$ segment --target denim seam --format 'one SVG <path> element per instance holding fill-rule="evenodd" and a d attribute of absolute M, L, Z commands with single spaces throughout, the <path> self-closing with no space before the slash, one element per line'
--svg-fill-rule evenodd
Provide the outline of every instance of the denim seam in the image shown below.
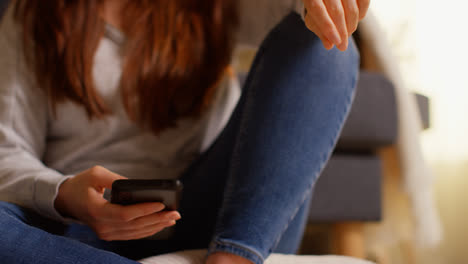
<path fill-rule="evenodd" d="M 224 239 L 216 238 L 210 245 L 208 251 L 208 255 L 215 252 L 229 252 L 247 258 L 257 264 L 260 264 L 264 262 L 264 257 L 258 252 L 256 250 L 246 246 L 242 246 L 237 243 L 228 241 Z"/>
<path fill-rule="evenodd" d="M 4 211 L 6 215 L 15 219 L 20 218 L 20 216 L 18 214 L 8 207 L 4 206 L 2 206 L 1 209 L 3 209 L 3 213 Z M 13 203 L 3 202 L 4 203 L 12 204 Z"/>
<path fill-rule="evenodd" d="M 303 196 L 300 203 L 298 204 L 290 218 L 289 218 L 287 223 L 283 229 L 282 232 L 280 232 L 277 238 L 276 238 L 272 248 L 270 248 L 269 252 L 271 253 L 278 245 L 281 240 L 282 237 L 286 231 L 289 227 L 291 223 L 294 219 L 302 206 L 303 206 L 307 199 L 311 194 L 311 190 L 314 188 L 315 184 L 316 181 L 314 181 L 309 187 L 308 189 Z"/>
<path fill-rule="evenodd" d="M 317 175 L 317 176 L 313 182 L 309 185 L 307 190 L 302 198 L 302 200 L 295 209 L 294 212 L 289 219 L 287 224 L 283 230 L 278 235 L 273 246 L 269 251 L 271 253 L 277 246 L 281 240 L 282 237 L 297 214 L 302 205 L 303 205 L 309 196 L 317 181 L 320 176 L 321 171 L 323 171 L 325 163 L 331 157 L 332 153 L 331 151 L 330 153 L 322 155 L 322 158 L 320 162 L 320 166 L 318 171 L 313 174 Z M 355 94 L 355 89 L 357 78 L 352 79 L 353 87 L 353 91 L 346 97 L 344 107 L 340 112 L 341 116 L 338 123 L 334 130 L 334 135 L 330 143 L 332 147 L 336 144 L 337 138 L 339 134 L 343 127 L 344 120 L 348 116 L 351 105 L 352 100 Z"/>

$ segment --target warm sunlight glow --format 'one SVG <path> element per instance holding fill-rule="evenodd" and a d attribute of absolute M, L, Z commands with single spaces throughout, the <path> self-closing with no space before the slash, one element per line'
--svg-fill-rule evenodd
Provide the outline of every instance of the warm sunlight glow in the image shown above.
<path fill-rule="evenodd" d="M 468 1 L 464 0 L 371 0 L 374 13 L 379 19 L 391 42 L 392 50 L 399 59 L 402 72 L 409 88 L 427 95 L 431 98 L 431 113 L 432 129 L 423 133 L 422 141 L 425 154 L 436 177 L 434 183 L 434 195 L 441 218 L 444 232 L 443 243 L 435 248 L 417 251 L 419 261 L 413 263 L 435 264 L 452 263 L 468 263 L 466 251 L 468 212 L 466 204 L 468 197 L 466 190 L 468 180 L 468 122 L 468 34 L 466 29 L 468 25 Z M 397 261 L 394 263 L 406 263 L 406 261 Z"/>
<path fill-rule="evenodd" d="M 468 65 L 468 35 L 466 31 L 468 24 L 468 2 L 459 0 L 374 0 L 372 9 L 381 22 L 383 27 L 389 30 L 388 35 L 397 55 L 401 60 L 403 74 L 410 88 L 430 96 L 431 100 L 432 129 L 424 133 L 423 144 L 427 158 L 431 160 L 445 161 L 468 160 Z"/>

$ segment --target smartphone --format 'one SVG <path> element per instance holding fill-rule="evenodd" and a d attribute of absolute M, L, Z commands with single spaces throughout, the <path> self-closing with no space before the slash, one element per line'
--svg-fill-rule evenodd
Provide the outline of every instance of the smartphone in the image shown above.
<path fill-rule="evenodd" d="M 144 180 L 136 179 L 129 180 L 117 180 L 113 182 L 111 192 L 111 203 L 126 205 L 148 202 L 161 202 L 166 206 L 164 210 L 176 210 L 178 209 L 183 187 L 181 182 L 179 180 L 165 179 Z"/>
<path fill-rule="evenodd" d="M 123 205 L 128 205 L 146 202 L 162 202 L 165 206 L 165 210 L 176 210 L 178 209 L 183 187 L 181 182 L 178 180 L 165 179 L 143 180 L 135 180 L 117 180 L 113 182 L 110 194 L 110 199 L 111 203 Z M 152 236 L 143 238 L 147 240 L 166 240 L 171 238 L 174 234 L 175 230 L 175 226 L 166 228 Z"/>

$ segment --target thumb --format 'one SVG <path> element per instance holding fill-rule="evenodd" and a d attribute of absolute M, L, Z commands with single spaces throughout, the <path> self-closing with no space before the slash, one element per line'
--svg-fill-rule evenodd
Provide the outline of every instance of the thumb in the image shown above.
<path fill-rule="evenodd" d="M 103 188 L 111 189 L 112 185 L 115 180 L 118 180 L 127 179 L 127 178 L 115 173 L 114 173 L 107 169 L 101 166 L 95 166 L 88 171 L 91 175 L 92 183 L 93 187 L 97 188 L 98 189 L 105 189 Z"/>

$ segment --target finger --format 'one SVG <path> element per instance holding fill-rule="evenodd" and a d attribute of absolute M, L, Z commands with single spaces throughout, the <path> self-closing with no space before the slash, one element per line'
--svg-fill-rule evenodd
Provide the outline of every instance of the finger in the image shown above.
<path fill-rule="evenodd" d="M 176 221 L 182 218 L 179 212 L 175 211 L 168 211 L 166 212 L 160 212 L 138 218 L 133 220 L 128 223 L 135 228 L 142 228 L 153 225 L 159 223 L 170 221 Z"/>
<path fill-rule="evenodd" d="M 356 30 L 358 25 L 359 19 L 359 9 L 356 0 L 342 0 L 342 4 L 344 9 L 345 16 L 347 27 L 348 37 L 352 35 Z"/>
<path fill-rule="evenodd" d="M 315 25 L 319 30 L 323 36 L 332 43 L 336 45 L 340 44 L 342 40 L 338 31 L 334 23 L 328 13 L 325 4 L 320 0 L 310 0 L 304 2 L 308 11 L 307 16 L 314 21 Z M 318 32 L 313 31 L 316 33 Z"/>
<path fill-rule="evenodd" d="M 343 51 L 347 48 L 348 44 L 348 34 L 345 15 L 344 9 L 341 0 L 326 0 L 324 2 L 328 12 L 335 25 L 337 30 L 340 35 L 341 41 L 342 42 L 337 44 L 337 48 Z"/>
<path fill-rule="evenodd" d="M 139 230 L 151 226 L 155 225 L 159 223 L 162 223 L 170 221 L 176 221 L 181 218 L 180 214 L 176 211 L 169 211 L 163 212 L 156 213 L 133 220 L 129 222 L 120 223 L 116 223 L 106 228 L 101 228 L 101 232 L 105 233 L 123 231 Z"/>
<path fill-rule="evenodd" d="M 366 15 L 370 5 L 370 0 L 358 0 L 357 2 L 359 10 L 359 20 L 362 20 Z"/>
<path fill-rule="evenodd" d="M 98 219 L 107 220 L 114 222 L 128 222 L 138 218 L 156 213 L 161 211 L 165 208 L 164 204 L 158 202 L 152 203 L 143 203 L 139 204 L 122 206 L 122 205 L 113 204 L 106 202 L 100 209 L 98 213 L 100 214 Z"/>
<path fill-rule="evenodd" d="M 325 37 L 324 35 L 316 25 L 315 23 L 310 16 L 306 15 L 305 19 L 306 25 L 308 28 L 310 30 L 315 33 L 315 34 L 321 41 L 325 49 L 329 50 L 333 48 L 334 44 Z"/>
<path fill-rule="evenodd" d="M 96 166 L 92 168 L 87 171 L 92 175 L 91 179 L 92 179 L 91 185 L 100 190 L 106 188 L 111 189 L 112 185 L 115 180 L 128 179 L 109 170 L 103 167 L 99 166 Z"/>
<path fill-rule="evenodd" d="M 103 240 L 109 241 L 122 240 L 132 240 L 144 238 L 155 234 L 161 231 L 165 228 L 175 225 L 177 223 L 174 221 L 169 221 L 167 222 L 159 223 L 145 228 L 140 230 L 135 230 L 121 231 L 109 233 L 98 234 L 99 237 Z"/>

